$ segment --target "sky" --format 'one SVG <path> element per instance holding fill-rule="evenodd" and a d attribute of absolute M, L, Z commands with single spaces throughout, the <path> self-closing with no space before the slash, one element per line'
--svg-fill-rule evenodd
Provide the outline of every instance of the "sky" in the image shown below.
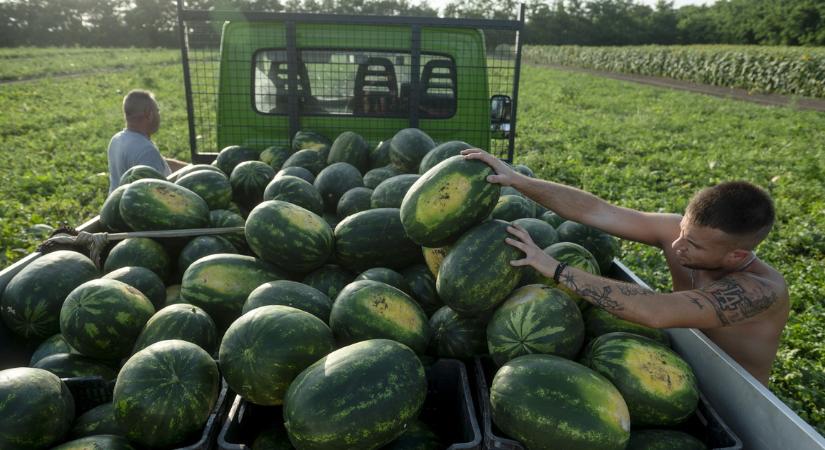
<path fill-rule="evenodd" d="M 716 0 L 673 0 L 674 6 L 676 8 L 687 5 L 698 5 L 705 4 L 709 5 L 713 4 Z M 423 0 L 430 5 L 440 11 L 451 1 L 449 0 Z M 654 7 L 658 0 L 636 0 L 634 2 L 648 5 Z"/>

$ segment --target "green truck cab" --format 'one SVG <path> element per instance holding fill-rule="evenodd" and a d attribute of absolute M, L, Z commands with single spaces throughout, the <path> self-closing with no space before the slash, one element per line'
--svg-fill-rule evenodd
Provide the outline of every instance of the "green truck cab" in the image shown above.
<path fill-rule="evenodd" d="M 489 151 L 506 160 L 512 160 L 515 140 L 515 125 L 521 50 L 519 35 L 523 27 L 523 8 L 520 20 L 473 20 L 409 17 L 343 16 L 277 13 L 248 13 L 185 10 L 179 1 L 179 15 L 190 132 L 192 162 L 211 162 L 219 150 L 233 144 L 262 149 L 272 145 L 289 145 L 293 136 L 300 130 L 317 132 L 333 141 L 343 131 L 356 131 L 372 146 L 389 139 L 399 130 L 412 127 L 421 129 L 438 142 L 460 140 Z"/>

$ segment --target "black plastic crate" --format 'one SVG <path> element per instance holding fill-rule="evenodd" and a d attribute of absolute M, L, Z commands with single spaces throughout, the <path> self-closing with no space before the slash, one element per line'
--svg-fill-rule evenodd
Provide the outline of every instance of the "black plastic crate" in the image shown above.
<path fill-rule="evenodd" d="M 463 362 L 452 359 L 440 359 L 426 369 L 428 384 L 428 394 L 419 419 L 426 424 L 445 442 L 452 442 L 448 450 L 473 450 L 481 448 L 482 438 L 475 412 L 467 370 Z M 266 424 L 273 421 L 283 421 L 281 406 L 262 406 L 249 403 L 236 396 L 228 415 L 225 420 L 218 437 L 218 448 L 222 450 L 247 450 L 251 448 L 251 443 Z"/>
<path fill-rule="evenodd" d="M 692 417 L 675 429 L 686 432 L 701 440 L 710 450 L 742 450 L 743 446 L 741 441 L 725 423 L 708 402 L 706 398 L 700 392 L 700 400 L 696 412 Z M 505 437 L 492 421 L 489 384 L 487 380 L 492 380 L 497 368 L 491 359 L 486 357 L 476 357 L 474 363 L 474 375 L 476 391 L 482 420 L 483 436 L 483 442 L 482 449 L 526 450 L 524 446 L 517 441 Z"/>

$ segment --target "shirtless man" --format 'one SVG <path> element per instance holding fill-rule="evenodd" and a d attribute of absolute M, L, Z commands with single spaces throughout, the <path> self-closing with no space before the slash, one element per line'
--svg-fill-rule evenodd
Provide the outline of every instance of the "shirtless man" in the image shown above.
<path fill-rule="evenodd" d="M 537 247 L 523 228 L 516 226 L 507 228 L 511 235 L 505 241 L 524 252 L 525 258 L 510 262 L 515 266 L 531 266 L 576 292 L 589 302 L 623 319 L 655 328 L 698 328 L 763 384 L 767 385 L 772 365 L 789 312 L 789 295 L 783 275 L 756 257 L 754 249 L 768 234 L 774 221 L 774 209 L 770 197 L 762 189 L 745 182 L 723 183 L 696 193 L 683 215 L 642 212 L 612 205 L 589 193 L 564 185 L 527 177 L 518 173 L 492 155 L 477 149 L 462 151 L 467 159 L 479 159 L 492 167 L 496 174 L 488 177 L 487 181 L 513 187 L 563 217 L 597 228 L 620 238 L 648 244 L 662 249 L 672 276 L 674 293 L 658 293 L 630 284 L 594 275 L 560 263 Z"/>

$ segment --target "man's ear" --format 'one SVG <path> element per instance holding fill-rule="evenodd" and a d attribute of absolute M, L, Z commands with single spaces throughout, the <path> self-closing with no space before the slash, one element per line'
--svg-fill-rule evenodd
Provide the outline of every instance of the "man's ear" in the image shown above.
<path fill-rule="evenodd" d="M 735 249 L 728 252 L 727 257 L 729 261 L 733 264 L 740 264 L 747 260 L 751 255 L 751 251 L 743 249 Z"/>

